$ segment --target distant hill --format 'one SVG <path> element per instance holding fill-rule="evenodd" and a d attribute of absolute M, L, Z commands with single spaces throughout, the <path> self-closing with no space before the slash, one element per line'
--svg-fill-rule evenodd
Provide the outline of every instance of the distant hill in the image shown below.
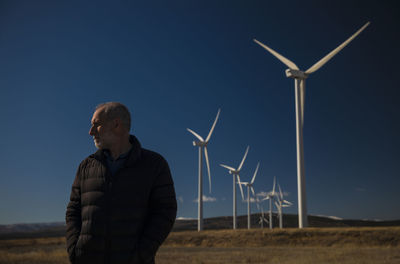
<path fill-rule="evenodd" d="M 50 223 L 42 223 L 22 224 L 0 225 L 0 239 L 24 238 L 48 237 L 57 237 L 65 235 L 65 222 L 52 222 Z"/>
<path fill-rule="evenodd" d="M 52 222 L 48 223 L 43 223 L 23 224 L 16 224 L 4 225 L 0 225 L 0 234 L 14 233 L 17 232 L 31 232 L 43 230 L 47 229 L 51 229 L 55 227 L 65 226 L 64 225 L 66 224 L 63 222 Z"/>
<path fill-rule="evenodd" d="M 55 237 L 64 236 L 66 227 L 64 222 L 55 222 L 53 223 L 17 224 L 9 225 L 0 225 L 0 239 L 26 238 L 47 237 Z M 341 219 L 327 216 L 315 216 L 309 215 L 308 218 L 310 227 L 373 227 L 396 226 L 400 226 L 400 220 L 386 221 L 360 220 Z M 223 217 L 204 218 L 204 230 L 211 230 L 232 229 L 232 216 L 223 216 Z M 197 219 L 177 219 L 172 230 L 175 232 L 184 231 L 197 230 Z M 298 216 L 293 214 L 284 214 L 283 219 L 284 227 L 294 228 L 298 226 Z M 243 229 L 247 228 L 247 215 L 238 216 L 237 224 L 239 229 Z M 260 214 L 253 214 L 251 218 L 252 224 L 252 228 L 260 228 L 259 221 Z M 278 219 L 276 214 L 273 214 L 273 226 L 276 228 L 279 224 Z M 268 228 L 268 225 L 264 223 L 264 228 Z M 264 217 L 268 219 L 268 215 L 266 213 Z"/>
<path fill-rule="evenodd" d="M 325 216 L 318 216 L 308 215 L 309 227 L 372 227 L 395 226 L 400 226 L 400 220 L 386 221 L 362 220 L 340 219 L 340 218 Z M 232 229 L 233 225 L 232 220 L 232 216 L 226 216 L 224 217 L 204 218 L 204 230 Z M 197 219 L 195 220 L 177 220 L 172 231 L 178 231 L 197 230 Z M 283 227 L 293 228 L 298 227 L 298 214 L 283 214 Z M 237 217 L 237 224 L 238 228 L 247 228 L 247 215 L 243 215 Z M 251 219 L 251 224 L 252 228 L 260 228 L 260 224 L 258 222 L 261 214 L 252 214 Z M 274 228 L 279 227 L 279 221 L 277 215 L 273 213 L 273 224 Z M 269 219 L 267 213 L 263 216 L 267 219 Z M 268 224 L 264 223 L 264 228 L 268 227 Z"/>

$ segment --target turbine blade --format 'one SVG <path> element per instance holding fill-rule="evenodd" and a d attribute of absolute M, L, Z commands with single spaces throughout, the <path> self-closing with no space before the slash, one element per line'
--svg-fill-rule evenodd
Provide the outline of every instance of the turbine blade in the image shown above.
<path fill-rule="evenodd" d="M 186 129 L 191 133 L 197 138 L 201 141 L 205 141 L 204 140 L 202 137 L 192 130 L 188 128 Z"/>
<path fill-rule="evenodd" d="M 211 193 L 211 177 L 210 170 L 209 159 L 208 154 L 207 147 L 204 147 L 204 152 L 207 168 L 208 172 L 209 186 L 209 193 Z"/>
<path fill-rule="evenodd" d="M 256 196 L 254 189 L 251 185 L 250 188 L 252 192 L 254 197 Z"/>
<path fill-rule="evenodd" d="M 246 182 L 241 182 L 240 179 L 239 175 L 235 175 L 237 176 L 237 184 L 239 184 L 240 185 L 245 183 Z"/>
<path fill-rule="evenodd" d="M 364 26 L 360 28 L 360 29 L 344 42 L 339 46 L 324 57 L 319 61 L 316 63 L 305 72 L 306 74 L 310 74 L 316 71 L 320 68 L 334 56 L 340 51 L 349 43 L 366 28 L 370 23 L 371 22 L 367 22 Z"/>
<path fill-rule="evenodd" d="M 220 111 L 220 109 L 219 109 L 215 120 L 211 128 L 207 137 L 205 141 L 208 142 L 211 136 L 216 124 L 219 117 Z"/>
<path fill-rule="evenodd" d="M 304 113 L 305 97 L 305 79 L 304 79 L 300 81 L 300 88 L 301 104 L 301 125 L 303 128 L 304 122 Z"/>
<path fill-rule="evenodd" d="M 275 191 L 276 181 L 276 177 L 274 176 L 273 186 L 272 195 L 275 195 Z"/>
<path fill-rule="evenodd" d="M 244 196 L 242 186 L 243 185 L 239 184 L 240 192 L 241 192 L 242 200 L 244 200 Z M 240 177 L 241 176 L 237 175 L 238 182 L 240 183 Z"/>
<path fill-rule="evenodd" d="M 294 205 L 292 203 L 286 200 L 283 200 L 283 202 L 289 205 Z"/>
<path fill-rule="evenodd" d="M 251 181 L 251 184 L 253 184 L 258 171 L 260 163 L 258 162 L 255 172 Z"/>
<path fill-rule="evenodd" d="M 240 171 L 242 167 L 248 153 L 249 147 L 248 145 L 247 148 L 242 160 L 237 170 Z"/>
<path fill-rule="evenodd" d="M 229 166 L 222 164 L 219 165 L 229 170 L 234 171 L 235 171 L 235 169 Z"/>
<path fill-rule="evenodd" d="M 264 44 L 255 39 L 253 39 L 254 41 L 255 42 L 268 51 L 283 63 L 291 69 L 298 70 L 300 69 L 296 66 L 296 64 L 291 61 L 278 53 L 270 48 Z"/>
<path fill-rule="evenodd" d="M 279 192 L 279 196 L 281 201 L 283 200 L 283 194 L 280 186 L 278 183 Z"/>

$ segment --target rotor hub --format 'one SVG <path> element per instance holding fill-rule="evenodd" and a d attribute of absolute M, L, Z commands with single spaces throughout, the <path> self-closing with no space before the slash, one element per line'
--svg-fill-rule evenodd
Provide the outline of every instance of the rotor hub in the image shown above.
<path fill-rule="evenodd" d="M 284 72 L 286 73 L 286 77 L 290 78 L 299 79 L 306 79 L 308 76 L 309 75 L 304 72 L 299 70 L 288 69 Z"/>

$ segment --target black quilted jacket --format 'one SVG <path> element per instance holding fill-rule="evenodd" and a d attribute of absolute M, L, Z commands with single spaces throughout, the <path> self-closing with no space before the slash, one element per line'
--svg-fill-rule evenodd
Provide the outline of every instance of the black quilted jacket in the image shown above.
<path fill-rule="evenodd" d="M 85 159 L 79 166 L 72 188 L 70 199 L 66 213 L 66 220 L 67 230 L 66 235 L 68 252 L 71 263 L 76 264 L 115 264 L 154 263 L 154 257 L 158 248 L 168 235 L 175 221 L 177 206 L 173 182 L 168 165 L 162 156 L 154 152 L 141 148 L 139 141 L 132 135 L 130 140 L 133 145 L 133 149 L 124 166 L 113 177 L 106 166 L 106 158 L 101 150 Z"/>

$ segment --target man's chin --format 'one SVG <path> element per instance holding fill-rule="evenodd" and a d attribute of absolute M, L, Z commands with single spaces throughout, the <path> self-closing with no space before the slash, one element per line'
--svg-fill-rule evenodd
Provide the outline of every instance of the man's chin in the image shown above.
<path fill-rule="evenodd" d="M 104 148 L 103 144 L 100 143 L 102 142 L 96 142 L 95 140 L 94 144 L 95 143 L 96 148 L 102 150 Z"/>

